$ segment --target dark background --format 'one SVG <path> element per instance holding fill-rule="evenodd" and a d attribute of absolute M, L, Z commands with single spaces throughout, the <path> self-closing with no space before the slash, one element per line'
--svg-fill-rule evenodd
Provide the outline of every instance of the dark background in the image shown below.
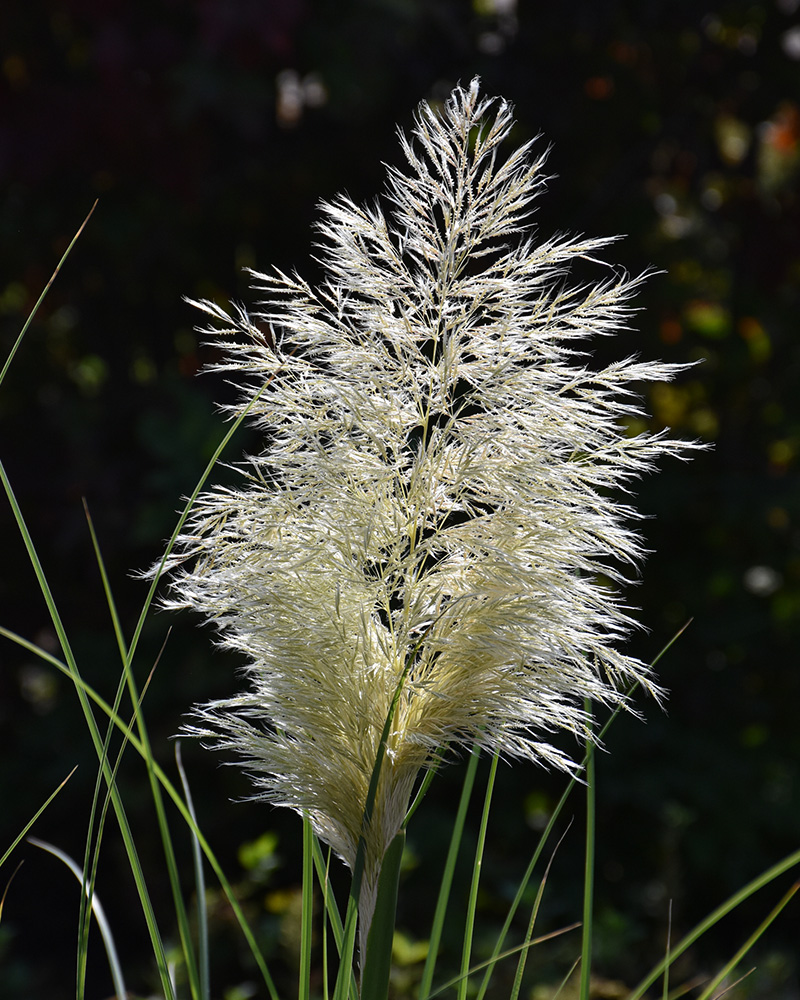
<path fill-rule="evenodd" d="M 120 667 L 80 501 L 88 499 L 128 636 L 147 590 L 129 574 L 155 560 L 224 426 L 213 405 L 231 397 L 220 377 L 194 377 L 210 358 L 191 329 L 195 319 L 181 295 L 247 299 L 243 265 L 318 273 L 310 255 L 317 201 L 343 191 L 368 200 L 383 189 L 383 162 L 400 163 L 394 125 L 408 126 L 414 106 L 480 74 L 486 90 L 515 103 L 520 142 L 542 132 L 555 177 L 536 211 L 540 233 L 627 234 L 606 256 L 634 271 L 659 268 L 640 298 L 639 332 L 603 349 L 702 365 L 647 398 L 654 425 L 714 443 L 714 449 L 685 466 L 672 462 L 643 485 L 639 499 L 651 555 L 633 599 L 646 630 L 632 637 L 629 651 L 649 660 L 690 617 L 694 622 L 659 667 L 671 695 L 666 714 L 646 703 L 646 725 L 629 718 L 614 724 L 599 762 L 597 968 L 606 997 L 635 980 L 663 953 L 670 899 L 674 941 L 732 891 L 800 844 L 798 632 L 800 620 L 798 316 L 800 303 L 800 5 L 797 0 L 734 2 L 588 0 L 551 4 L 531 0 L 163 0 L 4 3 L 0 19 L 0 342 L 6 355 L 57 261 L 96 198 L 99 206 L 39 312 L 0 392 L 0 448 L 85 676 L 111 699 Z M 97 766 L 70 683 L 4 639 L 0 648 L 0 851 L 76 763 L 79 770 L 33 831 L 81 858 Z M 201 824 L 240 891 L 287 997 L 298 876 L 299 822 L 261 805 L 229 802 L 248 794 L 245 779 L 196 747 L 184 748 Z M 72 997 L 78 885 L 55 859 L 23 845 L 2 871 L 4 887 L 18 858 L 26 858 L 7 895 L 0 925 L 0 997 L 11 999 Z M 235 690 L 234 668 L 192 619 L 157 614 L 148 621 L 137 662 L 141 683 L 173 627 L 145 702 L 154 746 L 173 775 L 171 737 L 191 704 Z M 495 928 L 564 779 L 527 766 L 502 766 L 485 869 L 480 927 Z M 410 830 L 418 866 L 403 883 L 399 924 L 411 942 L 427 937 L 435 876 L 458 793 L 459 766 L 445 771 Z M 98 882 L 133 989 L 144 994 L 155 984 L 140 909 L 111 820 Z M 8 508 L 0 517 L 0 623 L 54 650 L 54 632 Z M 798 908 L 795 900 L 756 951 L 758 968 L 734 996 L 798 997 Z M 173 935 L 163 864 L 143 770 L 130 752 L 120 777 L 165 935 Z M 710 973 L 741 944 L 791 882 L 789 874 L 728 920 L 682 962 L 673 982 Z M 581 796 L 566 811 L 577 819 L 556 859 L 540 920 L 544 931 L 580 918 Z M 213 996 L 236 1000 L 256 978 L 226 909 L 212 892 Z M 556 984 L 580 951 L 576 932 L 529 961 L 530 985 Z M 93 942 L 88 998 L 111 993 L 99 942 Z M 270 830 L 278 840 L 263 845 L 258 865 L 239 850 Z M 231 460 L 256 442 L 243 431 L 225 454 Z M 187 838 L 176 820 L 178 850 L 188 863 Z M 508 979 L 500 975 L 494 996 L 508 996 Z"/>

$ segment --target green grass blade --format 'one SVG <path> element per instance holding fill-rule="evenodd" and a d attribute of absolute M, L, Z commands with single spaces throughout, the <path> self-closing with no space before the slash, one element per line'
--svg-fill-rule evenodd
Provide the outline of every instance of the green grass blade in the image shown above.
<path fill-rule="evenodd" d="M 786 906 L 800 888 L 800 882 L 795 882 L 772 910 L 703 992 L 697 1000 L 710 1000 L 722 981 L 730 974 Z"/>
<path fill-rule="evenodd" d="M 0 372 L 0 383 L 1 385 L 9 369 L 15 355 L 40 307 L 78 238 L 87 224 L 97 204 L 97 199 L 65 251 L 27 318 Z M 81 933 L 79 937 L 78 974 L 78 993 L 81 993 L 81 979 L 80 968 L 85 962 L 81 957 L 81 950 L 88 934 Z M 86 894 L 82 892 L 81 901 L 80 926 L 84 926 L 84 912 L 86 903 Z M 90 837 L 87 841 L 87 861 L 90 842 Z M 95 794 L 92 810 L 94 810 L 97 799 Z M 93 825 L 93 819 L 90 819 L 90 831 Z M 85 862 L 83 871 L 88 870 Z M 85 919 L 88 926 L 88 913 Z"/>
<path fill-rule="evenodd" d="M 234 892 L 209 844 L 193 820 L 182 798 L 160 766 L 154 761 L 154 771 L 161 785 L 176 807 L 184 820 L 197 836 L 204 854 L 212 868 L 232 908 L 268 990 L 271 1000 L 280 1000 L 265 962 Z M 100 695 L 79 676 L 71 675 L 69 667 L 52 654 L 7 628 L 0 626 L 0 634 L 40 658 L 71 679 L 95 703 L 123 734 L 140 756 L 144 758 L 145 752 L 136 734 Z M 172 996 L 171 985 L 167 995 Z"/>
<path fill-rule="evenodd" d="M 104 772 L 102 761 L 108 759 L 111 740 L 114 729 L 113 723 L 109 719 L 103 743 L 103 752 L 97 773 L 90 811 L 83 866 L 84 884 L 80 902 L 76 987 L 76 999 L 81 1000 L 84 995 L 92 899 L 96 882 L 100 851 L 110 797 L 107 790 L 103 805 L 99 807 L 104 781 Z M 120 651 L 124 654 L 124 642 L 116 608 L 88 506 L 84 498 L 83 505 L 87 523 Z M 124 675 L 120 679 L 112 709 L 117 712 L 120 707 L 125 688 Z M 112 772 L 112 780 L 115 780 L 128 741 L 124 739 Z M 99 810 L 96 838 L 92 836 Z"/>
<path fill-rule="evenodd" d="M 127 651 L 90 518 L 88 518 L 105 592 L 124 666 L 123 678 L 129 689 L 141 741 L 139 751 L 146 763 L 167 860 L 167 864 L 193 995 L 197 998 L 200 988 L 194 962 L 187 916 L 180 892 L 177 867 L 159 789 L 159 782 L 154 775 L 153 758 L 140 709 L 140 702 L 131 668 L 134 652 L 155 594 L 158 578 L 157 574 L 146 597 L 130 647 Z M 78 668 L 70 649 L 53 598 L 4 469 L 0 468 L 0 473 L 20 531 L 65 654 L 67 673 L 75 684 L 118 818 L 122 810 L 122 804 L 111 783 L 107 755 L 92 716 Z M 207 465 L 184 509 L 162 560 L 163 566 L 198 494 L 225 447 L 271 380 L 269 380 L 224 436 Z M 31 322 L 65 260 L 94 210 L 95 205 L 74 237 L 30 314 L 0 374 L 1 383 Z M 159 933 L 146 896 L 142 870 L 133 856 L 133 843 L 126 828 L 127 820 L 120 819 L 123 835 L 152 937 Z M 165 996 L 172 997 L 172 990 L 162 943 L 159 936 L 159 943 L 155 950 Z M 272 996 L 275 989 L 259 953 L 255 954 Z M 118 698 L 109 718 L 125 732 L 125 725 L 115 715 L 119 702 Z M 92 811 L 90 832 L 94 825 L 95 804 Z M 250 937 L 251 948 L 257 953 L 254 940 Z M 4 633 L 13 639 L 13 634 L 4 629 Z M 243 917 L 240 910 L 237 915 L 242 923 Z M 88 851 L 92 835 L 86 842 Z"/>
<path fill-rule="evenodd" d="M 467 768 L 458 809 L 453 827 L 431 931 L 429 950 L 427 955 L 419 988 L 419 999 L 424 1000 L 431 996 L 431 987 L 455 870 L 456 863 L 465 825 L 467 809 L 471 798 L 481 750 L 477 746 L 473 746 Z"/>
<path fill-rule="evenodd" d="M 338 907 L 330 887 L 329 873 L 330 853 L 329 849 L 327 863 L 324 858 L 318 838 L 314 835 L 313 842 L 313 851 L 314 863 L 318 881 L 322 887 L 325 911 L 325 917 L 329 920 L 340 960 L 344 941 L 344 929 Z M 354 970 L 351 967 L 349 994 L 352 1000 L 357 1000 L 358 994 L 357 984 Z M 326 960 L 325 991 L 326 997 L 328 992 L 327 962 Z M 325 947 L 325 938 L 322 943 Z"/>
<path fill-rule="evenodd" d="M 505 941 L 512 923 L 534 871 L 546 844 L 569 797 L 578 779 L 572 777 L 559 801 L 554 809 L 529 862 L 514 899 L 511 904 L 492 954 L 492 959 L 498 959 L 503 951 Z M 493 967 L 490 963 L 478 993 L 477 1000 L 483 1000 L 489 984 Z"/>
<path fill-rule="evenodd" d="M 17 865 L 3 889 L 2 896 L 0 896 L 0 923 L 2 920 L 2 916 L 6 898 L 8 891 L 13 880 L 23 863 L 21 860 Z"/>
<path fill-rule="evenodd" d="M 534 929 L 546 885 L 555 856 L 570 828 L 571 822 L 558 842 L 548 862 L 537 892 L 526 932 L 525 943 L 532 942 Z M 518 1000 L 522 985 L 522 981 L 529 952 L 527 946 L 521 951 L 511 993 L 510 1000 Z M 489 984 L 486 977 L 482 986 L 481 996 L 483 996 L 484 986 Z M 487 971 L 490 973 L 494 966 L 494 961 Z M 493 952 L 493 961 L 495 956 Z"/>
<path fill-rule="evenodd" d="M 29 314 L 0 372 L 0 386 L 3 381 L 17 351 L 21 344 L 28 329 L 45 297 L 79 237 L 86 226 L 98 202 L 96 199 L 93 205 L 83 222 L 73 237 L 46 285 Z"/>
<path fill-rule="evenodd" d="M 691 930 L 671 951 L 670 961 L 673 962 L 707 931 L 753 894 L 790 869 L 800 864 L 800 850 L 793 852 L 758 876 L 731 896 Z M 631 993 L 628 1000 L 639 1000 L 663 972 L 666 965 L 666 959 L 658 963 L 645 979 L 641 981 Z"/>
<path fill-rule="evenodd" d="M 118 997 L 124 998 L 128 995 L 125 986 L 123 976 L 111 930 L 99 899 L 93 894 L 90 900 L 90 904 L 99 928 L 107 954 L 116 993 Z M 55 856 L 67 866 L 81 884 L 84 892 L 86 888 L 86 878 L 81 868 L 65 853 L 53 845 L 30 836 L 29 842 Z"/>
<path fill-rule="evenodd" d="M 192 938 L 189 918 L 181 888 L 177 861 L 160 785 L 155 773 L 155 762 L 142 710 L 142 697 L 139 693 L 133 674 L 130 659 L 126 657 L 123 661 L 123 679 L 127 686 L 130 698 L 134 707 L 134 719 L 138 732 L 158 825 L 181 943 L 182 954 L 184 959 L 192 997 L 199 1000 L 202 995 L 199 970 Z M 120 751 L 120 757 L 127 743 L 126 741 Z"/>
<path fill-rule="evenodd" d="M 33 816 L 14 840 L 10 846 L 3 854 L 0 858 L 0 867 L 4 864 L 16 847 L 22 840 L 35 823 L 36 821 L 63 788 L 74 773 L 77 768 L 76 765 L 39 808 Z"/>
<path fill-rule="evenodd" d="M 738 986 L 754 972 L 756 967 L 752 966 L 749 970 L 736 980 L 728 985 L 721 993 L 717 994 L 714 1000 L 720 1000 L 727 995 Z"/>
<path fill-rule="evenodd" d="M 303 814 L 303 856 L 302 879 L 302 914 L 298 996 L 299 1000 L 309 1000 L 310 994 L 311 966 L 311 951 L 313 920 L 313 833 L 308 816 Z"/>
<path fill-rule="evenodd" d="M 102 585 L 121 659 L 124 663 L 128 658 L 128 653 L 120 620 L 99 542 L 86 499 L 82 498 L 82 503 L 92 546 Z M 119 687 L 123 687 L 122 680 Z"/>
<path fill-rule="evenodd" d="M 197 905 L 199 984 L 202 1000 L 210 1000 L 210 976 L 208 918 L 206 906 L 206 886 L 202 860 L 202 853 L 198 839 L 194 831 L 190 830 Z M 190 788 L 183 764 L 181 752 L 181 743 L 178 739 L 175 744 L 175 759 L 187 808 L 196 827 L 197 819 Z"/>
<path fill-rule="evenodd" d="M 357 903 L 353 895 L 349 895 L 340 950 L 340 962 L 333 996 L 335 1000 L 343 1000 L 348 993 L 354 972 L 355 943 L 358 911 Z"/>
<path fill-rule="evenodd" d="M 493 957 L 497 958 L 503 952 L 504 944 L 516 913 L 521 903 L 528 884 L 561 813 L 577 783 L 577 777 L 572 777 L 567 785 L 552 813 L 526 869 L 514 899 L 511 904 L 494 949 Z M 691 623 L 691 618 L 671 638 L 651 661 L 653 667 L 660 661 Z M 623 710 L 619 705 L 613 712 L 600 731 L 597 742 L 601 742 L 610 727 Z M 483 1000 L 489 984 L 492 968 L 491 963 L 482 981 L 477 1000 Z M 638 686 L 635 682 L 626 692 L 624 700 L 629 701 L 633 696 Z M 584 758 L 578 773 L 585 769 L 588 761 Z"/>
<path fill-rule="evenodd" d="M 90 814 L 84 864 L 84 873 L 89 872 L 86 893 L 81 896 L 77 986 L 77 999 L 82 1000 L 84 987 L 90 916 L 90 912 L 86 907 L 86 899 L 90 901 L 96 880 L 100 851 L 108 810 L 111 803 L 111 792 L 107 789 L 99 815 L 93 853 L 91 848 L 95 817 L 98 813 L 98 804 L 104 780 L 104 773 L 102 764 L 98 769 Z M 111 774 L 112 781 L 116 782 L 116 777 L 128 743 L 134 720 L 127 725 Z M 118 713 L 125 687 L 125 679 L 123 675 L 118 686 L 111 712 Z M 113 719 L 109 718 L 104 744 L 104 760 L 107 755 L 115 725 Z M 142 697 L 147 689 L 146 684 Z"/>
<path fill-rule="evenodd" d="M 459 975 L 441 985 L 432 993 L 428 994 L 427 1000 L 432 1000 L 446 991 L 460 984 L 466 976 L 471 976 L 484 969 L 491 968 L 503 959 L 525 952 L 533 946 L 549 941 L 580 927 L 580 921 L 572 924 L 523 943 L 509 949 L 496 956 L 494 955 L 488 959 L 470 968 L 467 973 Z M 579 959 L 573 965 L 572 970 L 576 969 Z"/>
<path fill-rule="evenodd" d="M 553 1000 L 557 1000 L 557 999 L 565 989 L 580 962 L 580 957 L 578 957 L 562 980 L 553 997 Z"/>
<path fill-rule="evenodd" d="M 145 622 L 153 601 L 161 572 L 180 532 L 199 493 L 228 443 L 271 380 L 267 380 L 263 388 L 234 422 L 220 442 L 186 503 L 163 556 L 159 570 L 154 576 L 144 602 L 130 645 L 126 651 L 119 631 L 118 635 L 123 661 L 123 672 L 136 713 L 136 722 L 157 816 L 179 930 L 193 997 L 198 998 L 202 992 L 199 974 L 193 948 L 188 916 L 182 896 L 172 840 L 160 790 L 160 780 L 156 775 L 155 764 L 143 715 L 139 708 L 140 702 L 132 666 L 134 656 Z M 260 954 L 257 961 L 270 991 L 275 990 Z M 255 943 L 252 937 L 248 942 L 253 950 Z M 244 918 L 239 912 L 240 922 Z M 113 609 L 113 601 L 108 604 Z"/>
<path fill-rule="evenodd" d="M 587 719 L 586 760 L 586 831 L 582 945 L 580 987 L 579 994 L 581 1000 L 589 1000 L 592 959 L 593 903 L 595 843 L 595 748 L 592 738 L 592 727 L 591 704 L 586 700 L 584 707 Z"/>
<path fill-rule="evenodd" d="M 553 811 L 532 855 L 498 937 L 493 956 L 498 957 L 503 950 L 504 943 L 514 918 L 524 896 L 525 891 L 547 843 L 566 804 L 578 781 L 577 777 L 572 776 Z M 491 971 L 491 967 L 485 976 L 478 994 L 478 1000 L 483 1000 L 488 986 Z M 622 709 L 617 708 L 599 733 L 600 740 Z M 580 770 L 584 771 L 589 759 L 584 758 Z M 627 697 L 631 695 L 636 686 L 635 684 L 628 692 Z"/>
<path fill-rule="evenodd" d="M 672 899 L 670 899 L 668 910 L 668 922 L 665 958 L 666 962 L 664 970 L 664 979 L 662 991 L 662 1000 L 669 1000 L 669 978 L 671 963 L 671 943 L 672 921 Z"/>
<path fill-rule="evenodd" d="M 104 783 L 104 764 L 109 758 L 110 741 L 114 730 L 113 724 L 109 721 L 103 743 L 103 754 L 98 767 L 90 812 L 82 873 L 82 888 L 79 913 L 79 926 L 76 983 L 76 999 L 83 1000 L 84 995 L 90 923 L 101 845 L 107 814 L 111 799 L 108 790 L 100 808 L 94 850 L 92 850 L 92 834 Z M 121 749 L 111 773 L 111 780 L 116 787 L 116 778 L 122 757 Z M 118 709 L 123 687 L 119 687 L 114 710 Z"/>
<path fill-rule="evenodd" d="M 470 964 L 479 886 L 491 804 L 499 758 L 499 754 L 495 753 L 492 760 L 485 794 L 477 845 L 473 863 L 470 891 L 467 909 L 461 964 L 461 981 L 459 985 L 459 1000 L 466 1000 L 469 981 Z"/>
<path fill-rule="evenodd" d="M 323 856 L 321 847 L 318 838 L 314 837 L 313 846 L 313 858 L 318 881 L 322 888 L 325 902 L 325 910 L 327 918 L 330 922 L 337 950 L 341 953 L 343 933 L 343 927 L 338 907 L 330 887 L 329 876 L 329 864 Z"/>
<path fill-rule="evenodd" d="M 322 935 L 322 960 L 323 994 L 324 1000 L 328 1000 L 329 994 L 328 986 L 329 978 L 328 951 L 328 936 L 327 929 L 329 900 L 330 896 L 329 871 L 332 852 L 329 847 L 325 870 L 324 882 L 322 882 L 323 892 Z M 315 836 L 312 842 L 315 848 L 319 845 Z"/>
<path fill-rule="evenodd" d="M 387 1000 L 391 968 L 393 936 L 395 927 L 399 880 L 406 833 L 402 828 L 393 840 L 384 857 L 379 878 L 375 910 L 369 932 L 361 985 L 362 996 L 371 1000 Z"/>
<path fill-rule="evenodd" d="M 167 1000 L 175 1000 L 163 945 L 128 821 L 120 795 L 112 778 L 110 764 L 104 756 L 103 743 L 89 700 L 86 689 L 43 569 L 31 537 L 2 462 L 0 462 L 0 475 L 19 530 L 47 607 L 62 650 L 65 657 L 68 675 L 73 682 L 96 753 L 103 769 L 105 781 L 112 795 L 112 801 L 144 912 L 154 951 L 161 981 Z"/>
<path fill-rule="evenodd" d="M 158 782 L 153 773 L 153 756 L 141 707 L 143 696 L 139 694 L 132 668 L 132 661 L 126 646 L 103 558 L 88 507 L 83 503 L 91 539 L 118 645 L 122 664 L 122 673 L 116 697 L 114 708 L 118 706 L 123 690 L 127 687 L 142 745 L 145 750 L 145 761 L 167 866 L 167 870 L 181 942 L 183 956 L 193 999 L 200 1000 L 202 994 L 201 979 L 192 939 L 189 919 L 182 893 L 174 847 Z M 119 765 L 128 742 L 124 739 L 118 755 L 115 771 Z M 153 676 L 151 670 L 148 679 Z"/>
<path fill-rule="evenodd" d="M 436 767 L 433 763 L 426 771 L 422 781 L 407 812 L 403 822 L 403 828 L 407 829 L 410 820 L 423 800 L 430 786 L 436 775 Z M 441 748 L 433 756 L 433 761 L 440 761 L 442 752 Z"/>

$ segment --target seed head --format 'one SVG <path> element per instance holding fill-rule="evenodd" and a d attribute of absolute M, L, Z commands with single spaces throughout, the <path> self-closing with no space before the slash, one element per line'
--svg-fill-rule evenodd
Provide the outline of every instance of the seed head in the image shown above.
<path fill-rule="evenodd" d="M 323 206 L 320 258 L 328 277 L 317 287 L 279 272 L 252 275 L 262 300 L 253 318 L 239 308 L 229 315 L 209 301 L 194 303 L 214 321 L 207 335 L 226 352 L 221 365 L 242 389 L 234 414 L 247 405 L 264 438 L 263 452 L 247 459 L 239 489 L 216 488 L 200 497 L 172 558 L 172 605 L 196 609 L 216 624 L 223 645 L 245 655 L 246 693 L 200 707 L 190 731 L 243 758 L 262 798 L 309 815 L 317 832 L 352 868 L 360 835 L 367 843 L 361 918 L 368 924 L 382 855 L 401 825 L 417 774 L 437 761 L 442 748 L 472 745 L 574 771 L 576 764 L 549 740 L 558 730 L 584 735 L 584 697 L 615 707 L 634 680 L 659 697 L 648 668 L 617 648 L 632 624 L 617 593 L 643 558 L 641 540 L 629 525 L 637 515 L 620 497 L 660 457 L 688 447 L 661 434 L 628 432 L 642 412 L 632 384 L 672 378 L 678 367 L 629 359 L 594 369 L 578 347 L 626 327 L 641 279 L 606 268 L 594 284 L 569 284 L 574 259 L 590 260 L 612 240 L 560 237 L 534 243 L 528 219 L 532 201 L 544 188 L 543 159 L 528 142 L 504 157 L 500 151 L 513 126 L 510 105 L 482 97 L 477 80 L 454 91 L 440 112 L 422 104 L 410 139 L 400 134 L 407 172 L 389 167 L 385 214 L 380 206 L 360 207 L 344 196 Z M 372 817 L 364 829 L 364 805 L 384 725 L 399 687 Z"/>

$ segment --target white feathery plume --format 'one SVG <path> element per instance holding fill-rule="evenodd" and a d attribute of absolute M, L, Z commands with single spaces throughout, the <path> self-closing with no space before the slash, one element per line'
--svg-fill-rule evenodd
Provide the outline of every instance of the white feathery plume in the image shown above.
<path fill-rule="evenodd" d="M 671 379 L 679 366 L 626 359 L 594 371 L 575 345 L 625 328 L 640 279 L 609 271 L 596 284 L 568 285 L 571 260 L 592 258 L 610 239 L 531 239 L 528 214 L 543 185 L 543 156 L 532 158 L 530 142 L 503 159 L 499 153 L 513 126 L 511 106 L 482 97 L 477 80 L 454 91 L 440 112 L 422 104 L 410 139 L 400 134 L 408 172 L 388 169 L 388 214 L 341 197 L 324 206 L 321 258 L 328 278 L 316 289 L 295 276 L 252 273 L 264 301 L 252 320 L 242 309 L 231 316 L 209 301 L 195 303 L 215 321 L 207 334 L 227 355 L 220 365 L 242 388 L 236 414 L 261 393 L 250 411 L 264 437 L 264 451 L 247 460 L 240 489 L 215 489 L 200 497 L 171 560 L 173 607 L 192 607 L 217 624 L 223 645 L 245 655 L 246 694 L 202 706 L 190 731 L 243 758 L 261 797 L 309 816 L 316 831 L 352 868 L 362 834 L 367 850 L 360 909 L 363 945 L 384 852 L 402 824 L 415 780 L 445 746 L 478 744 L 489 751 L 574 771 L 576 764 L 547 740 L 560 729 L 585 736 L 584 697 L 615 707 L 633 680 L 660 697 L 647 666 L 617 649 L 632 624 L 616 591 L 643 558 L 641 540 L 628 525 L 637 515 L 619 496 L 662 455 L 680 455 L 687 443 L 625 430 L 643 411 L 630 384 Z M 364 805 L 385 721 L 400 682 L 371 822 L 363 829 Z"/>

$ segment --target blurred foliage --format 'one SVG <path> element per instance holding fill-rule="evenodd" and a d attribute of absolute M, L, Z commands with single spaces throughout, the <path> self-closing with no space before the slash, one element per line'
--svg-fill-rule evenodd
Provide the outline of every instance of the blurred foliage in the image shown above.
<path fill-rule="evenodd" d="M 382 189 L 382 161 L 399 162 L 394 132 L 423 97 L 435 100 L 475 74 L 516 105 L 519 141 L 542 132 L 556 176 L 536 213 L 540 230 L 628 234 L 613 252 L 629 270 L 657 269 L 642 296 L 638 330 L 597 348 L 703 363 L 649 397 L 653 425 L 714 442 L 714 451 L 643 484 L 641 529 L 655 552 L 632 599 L 650 633 L 632 637 L 633 651 L 648 660 L 689 617 L 695 620 L 660 669 L 671 695 L 666 716 L 646 705 L 647 726 L 628 719 L 615 724 L 599 767 L 598 942 L 599 996 L 635 979 L 663 950 L 670 899 L 674 939 L 744 881 L 795 847 L 800 839 L 798 640 L 800 636 L 800 346 L 800 5 L 798 1 L 580 0 L 551 5 L 528 0 L 29 0 L 0 10 L 0 343 L 8 350 L 53 267 L 96 197 L 99 207 L 35 322 L 0 394 L 1 452 L 90 680 L 111 693 L 118 672 L 80 501 L 88 498 L 126 625 L 134 623 L 145 589 L 127 574 L 153 561 L 222 431 L 214 405 L 231 397 L 222 378 L 194 376 L 212 358 L 192 331 L 193 317 L 180 296 L 247 297 L 243 266 L 297 268 L 314 279 L 310 248 L 316 201 L 342 190 L 364 200 Z M 68 684 L 6 643 L 0 649 L 1 843 L 6 843 L 75 763 L 83 765 L 36 831 L 80 855 L 93 780 L 92 751 Z M 295 817 L 227 800 L 248 795 L 245 779 L 195 747 L 184 750 L 202 824 L 243 896 L 268 955 L 292 955 L 296 918 L 299 839 Z M 40 857 L 30 857 L 8 893 L 0 942 L 0 994 L 7 999 L 72 995 L 77 891 Z M 155 615 L 144 634 L 139 670 L 145 675 L 173 626 L 145 706 L 169 768 L 169 740 L 190 704 L 234 690 L 234 669 L 192 620 Z M 562 787 L 562 779 L 517 766 L 502 773 L 485 876 L 484 926 L 499 926 L 537 832 Z M 451 767 L 411 829 L 416 868 L 405 877 L 398 946 L 398 992 L 410 989 L 455 802 L 460 768 Z M 52 649 L 55 639 L 9 513 L 2 515 L 1 622 Z M 98 887 L 140 990 L 148 989 L 147 941 L 122 856 L 109 840 Z M 735 995 L 797 997 L 797 906 L 774 928 L 757 975 Z M 215 992 L 228 998 L 254 996 L 253 971 L 223 904 L 211 888 Z M 552 929 L 576 919 L 582 871 L 577 823 L 554 864 L 541 922 Z M 687 979 L 734 950 L 775 900 L 746 907 L 681 964 Z M 131 758 L 122 772 L 147 863 L 160 864 L 143 776 Z M 537 956 L 528 964 L 542 998 L 566 967 Z M 98 958 L 89 995 L 106 996 L 110 988 Z M 569 936 L 549 953 L 570 963 L 579 947 Z M 242 433 L 226 458 L 234 460 L 253 441 Z M 447 929 L 451 947 L 462 933 L 455 919 Z"/>

